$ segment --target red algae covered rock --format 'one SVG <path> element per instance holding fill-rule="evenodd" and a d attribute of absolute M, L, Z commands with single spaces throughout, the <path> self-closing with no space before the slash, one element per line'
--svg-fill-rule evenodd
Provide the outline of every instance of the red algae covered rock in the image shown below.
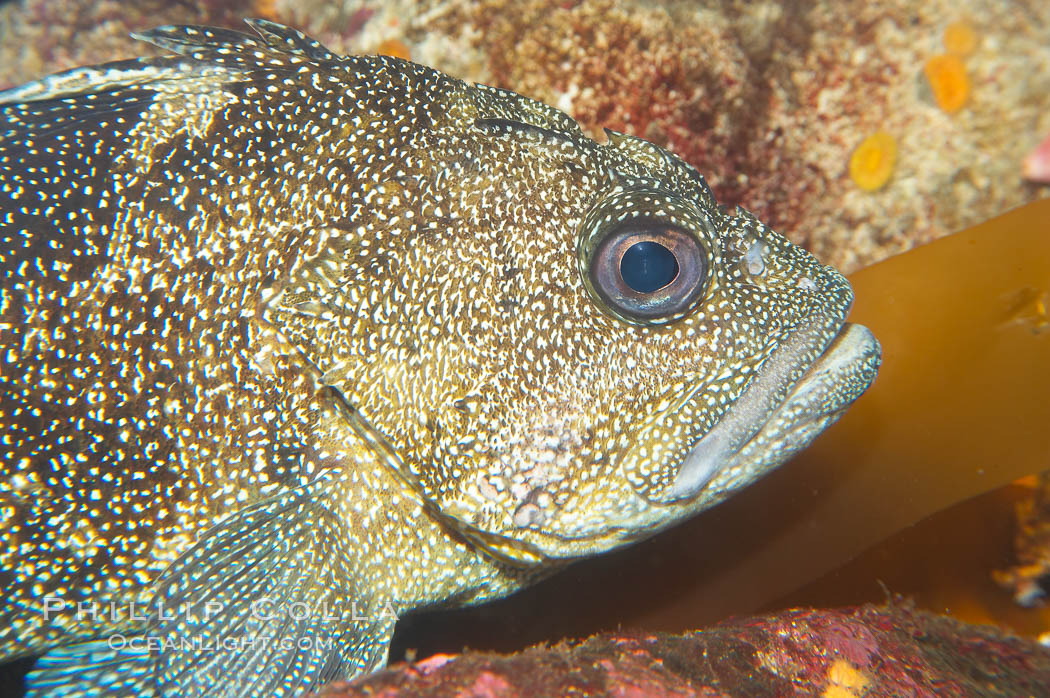
<path fill-rule="evenodd" d="M 866 607 L 839 610 L 792 610 L 774 615 L 732 620 L 704 630 L 677 635 L 631 631 L 601 634 L 580 642 L 532 648 L 510 655 L 468 652 L 438 663 L 400 664 L 355 682 L 330 685 L 318 695 L 324 698 L 350 698 L 360 696 L 546 696 L 567 695 L 608 696 L 766 696 L 815 695 L 830 697 L 929 696 L 1004 696 L 1043 695 L 1050 686 L 1050 650 L 1034 642 L 1013 637 L 991 627 L 970 625 L 902 606 Z"/>

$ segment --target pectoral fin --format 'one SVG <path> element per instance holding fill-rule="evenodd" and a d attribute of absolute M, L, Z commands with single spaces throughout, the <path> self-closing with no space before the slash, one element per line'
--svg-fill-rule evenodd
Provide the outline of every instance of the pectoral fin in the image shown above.
<path fill-rule="evenodd" d="M 152 688 L 153 661 L 148 652 L 131 650 L 125 646 L 121 650 L 122 636 L 82 643 L 54 649 L 38 659 L 33 670 L 26 678 L 26 698 L 46 697 L 81 698 L 104 696 L 131 697 L 159 695 Z"/>
<path fill-rule="evenodd" d="M 357 609 L 367 608 L 368 598 L 355 598 L 352 580 L 353 562 L 340 538 L 341 524 L 322 503 L 336 484 L 323 478 L 235 514 L 204 534 L 195 546 L 177 560 L 159 577 L 147 629 L 140 635 L 122 640 L 115 651 L 105 640 L 75 645 L 50 652 L 28 678 L 29 695 L 69 695 L 288 696 L 302 694 L 332 679 L 368 671 L 383 664 L 396 617 L 369 612 L 367 619 L 357 620 Z"/>

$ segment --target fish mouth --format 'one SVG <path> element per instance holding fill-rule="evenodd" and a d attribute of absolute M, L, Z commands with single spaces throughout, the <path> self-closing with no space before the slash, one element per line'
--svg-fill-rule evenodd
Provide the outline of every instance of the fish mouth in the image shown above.
<path fill-rule="evenodd" d="M 705 507 L 753 481 L 806 446 L 819 433 L 838 418 L 873 383 L 880 361 L 880 345 L 868 328 L 852 323 L 842 323 L 833 335 L 835 321 L 828 317 L 822 322 L 812 322 L 796 332 L 766 360 L 746 390 L 720 421 L 697 442 L 685 457 L 673 482 L 660 498 L 669 504 L 696 498 L 703 490 Z"/>

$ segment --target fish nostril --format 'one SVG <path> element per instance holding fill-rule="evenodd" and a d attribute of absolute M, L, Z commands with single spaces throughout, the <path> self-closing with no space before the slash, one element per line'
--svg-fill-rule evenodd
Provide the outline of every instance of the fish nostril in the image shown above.
<path fill-rule="evenodd" d="M 748 273 L 753 276 L 758 276 L 764 274 L 766 267 L 766 258 L 769 251 L 769 245 L 761 240 L 758 240 L 749 246 L 743 257 L 743 262 Z"/>

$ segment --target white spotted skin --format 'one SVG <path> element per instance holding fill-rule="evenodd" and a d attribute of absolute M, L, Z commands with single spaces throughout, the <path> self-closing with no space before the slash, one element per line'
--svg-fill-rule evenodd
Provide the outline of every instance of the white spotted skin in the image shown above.
<path fill-rule="evenodd" d="M 640 539 L 715 502 L 702 493 L 687 501 L 662 501 L 687 453 L 733 404 L 785 337 L 818 317 L 824 344 L 834 336 L 852 299 L 843 278 L 745 213 L 720 210 L 696 171 L 656 146 L 618 133 L 598 145 L 563 113 L 512 93 L 465 83 L 419 65 L 387 57 L 334 57 L 315 44 L 305 52 L 227 32 L 169 28 L 145 37 L 184 54 L 98 69 L 0 94 L 0 261 L 5 277 L 0 304 L 0 537 L 0 657 L 32 653 L 126 626 L 77 620 L 68 612 L 44 622 L 37 610 L 44 595 L 101 602 L 149 598 L 150 586 L 173 560 L 200 545 L 204 532 L 236 512 L 333 474 L 340 484 L 322 505 L 341 522 L 337 574 L 363 599 L 396 598 L 399 612 L 429 605 L 476 602 L 508 593 L 570 561 Z M 603 308 L 580 265 L 587 235 L 640 211 L 690 229 L 705 250 L 709 273 L 700 303 L 666 322 L 642 324 Z M 349 675 L 376 665 L 371 657 L 349 659 Z M 762 248 L 761 266 L 746 252 Z"/>

